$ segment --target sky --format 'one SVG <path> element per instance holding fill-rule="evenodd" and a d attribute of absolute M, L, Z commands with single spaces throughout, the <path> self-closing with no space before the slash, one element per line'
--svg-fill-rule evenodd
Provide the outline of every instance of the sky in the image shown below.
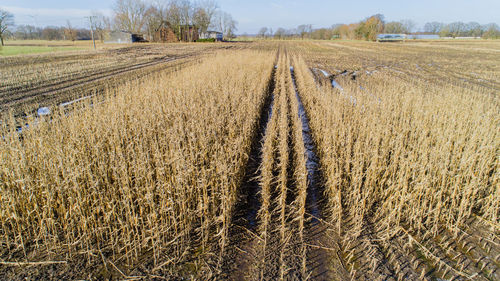
<path fill-rule="evenodd" d="M 386 21 L 397 21 L 405 19 L 410 19 L 416 22 L 418 27 L 422 27 L 426 22 L 435 21 L 447 23 L 458 21 L 466 22 L 475 21 L 481 24 L 494 23 L 500 24 L 500 0 L 422 0 L 418 1 L 392 0 L 380 0 L 374 1 L 366 0 L 348 1 L 305 0 L 252 0 L 248 1 L 236 0 L 216 0 L 221 9 L 231 14 L 238 23 L 238 33 L 256 34 L 261 27 L 269 27 L 275 30 L 279 27 L 288 28 L 294 28 L 301 24 L 312 24 L 314 28 L 329 27 L 337 23 L 350 23 L 357 22 L 371 15 L 380 13 L 385 16 Z M 97 10 L 108 16 L 112 16 L 112 7 L 115 0 L 0 0 L 0 8 L 7 10 L 14 14 L 16 25 L 27 24 L 41 26 L 53 25 L 62 26 L 69 20 L 73 26 L 82 27 L 89 25 L 84 16 L 89 16 L 92 10 Z"/>

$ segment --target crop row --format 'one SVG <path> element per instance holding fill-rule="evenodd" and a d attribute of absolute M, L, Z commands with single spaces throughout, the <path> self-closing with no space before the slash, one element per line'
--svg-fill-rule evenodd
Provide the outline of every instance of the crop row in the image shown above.
<path fill-rule="evenodd" d="M 12 126 L 3 125 L 1 133 L 4 137 L 0 143 L 0 197 L 2 209 L 0 214 L 2 257 L 17 257 L 21 260 L 33 261 L 42 257 L 76 260 L 81 257 L 98 264 L 112 262 L 125 268 L 139 262 L 147 254 L 157 272 L 174 266 L 190 256 L 222 252 L 225 246 L 237 187 L 241 184 L 243 169 L 247 161 L 253 133 L 264 102 L 272 68 L 271 53 L 238 52 L 233 54 L 215 56 L 173 74 L 159 73 L 109 90 L 103 103 L 75 111 L 68 115 L 56 112 L 50 121 L 39 120 L 20 135 L 12 131 Z"/>
<path fill-rule="evenodd" d="M 306 63 L 298 57 L 295 61 L 298 86 L 303 98 L 316 142 L 326 183 L 330 212 L 330 221 L 343 240 L 344 257 L 352 275 L 360 278 L 369 271 L 378 276 L 394 276 L 413 279 L 434 274 L 437 278 L 459 277 L 494 278 L 495 269 L 483 270 L 488 265 L 467 267 L 454 259 L 470 255 L 469 251 L 461 251 L 453 242 L 459 233 L 470 226 L 469 220 L 477 217 L 488 226 L 481 235 L 486 237 L 497 234 L 498 228 L 488 227 L 497 225 L 499 199 L 497 150 L 500 145 L 497 127 L 498 104 L 495 98 L 481 91 L 464 88 L 459 85 L 449 85 L 445 88 L 434 84 L 420 85 L 383 74 L 363 78 L 364 87 L 359 87 L 359 79 L 343 80 L 343 90 L 335 89 L 327 84 L 318 84 Z M 402 270 L 412 261 L 415 250 L 425 257 L 427 265 L 416 266 L 409 271 Z M 482 257 L 497 262 L 494 252 Z M 399 249 L 410 249 L 407 253 Z M 363 266 L 363 255 L 367 265 Z M 400 247 L 395 241 L 400 239 Z M 407 255 L 411 258 L 400 258 Z"/>

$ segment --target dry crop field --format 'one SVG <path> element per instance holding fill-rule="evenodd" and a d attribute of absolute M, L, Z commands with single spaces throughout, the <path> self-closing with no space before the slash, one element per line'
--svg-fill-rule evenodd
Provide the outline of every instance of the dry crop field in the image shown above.
<path fill-rule="evenodd" d="M 205 44 L 185 44 L 181 45 L 169 44 L 142 44 L 138 46 L 119 47 L 111 45 L 111 48 L 102 48 L 97 51 L 78 51 L 6 57 L 0 57 L 0 78 L 0 113 L 4 118 L 11 109 L 15 116 L 33 113 L 37 108 L 63 104 L 79 98 L 95 95 L 102 92 L 108 87 L 113 87 L 124 81 L 176 66 L 208 52 L 212 52 L 218 49 L 223 49 L 236 47 L 230 44 L 226 45 L 219 44 L 212 46 Z"/>
<path fill-rule="evenodd" d="M 181 280 L 496 280 L 500 279 L 500 190 L 499 186 L 500 125 L 500 41 L 377 43 L 333 41 L 274 41 L 223 44 L 147 45 L 89 53 L 67 53 L 9 58 L 0 71 L 9 78 L 1 88 L 2 121 L 0 131 L 0 279 Z M 70 109 L 57 105 L 65 99 L 88 96 L 88 87 L 99 89 L 88 98 L 72 103 Z M 31 111 L 42 105 L 50 106 L 51 114 L 38 117 Z M 39 73 L 24 72 L 34 57 L 39 59 Z M 139 66 L 136 72 L 119 72 L 129 59 Z M 183 63 L 155 62 L 176 56 Z M 40 94 L 35 85 L 42 85 L 50 94 Z M 20 117 L 26 125 L 22 131 L 17 130 Z M 21 117 L 23 105 L 30 109 Z"/>

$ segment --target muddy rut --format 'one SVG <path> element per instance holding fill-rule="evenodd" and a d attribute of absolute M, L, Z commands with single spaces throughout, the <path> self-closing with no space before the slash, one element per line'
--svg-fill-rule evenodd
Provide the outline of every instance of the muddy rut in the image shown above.
<path fill-rule="evenodd" d="M 391 237 L 384 236 L 380 219 L 377 215 L 376 203 L 359 219 L 344 203 L 341 195 L 338 208 L 342 212 L 336 213 L 325 196 L 325 182 L 306 108 L 301 101 L 306 93 L 300 93 L 301 77 L 297 83 L 294 62 L 283 48 L 279 53 L 268 90 L 267 101 L 262 109 L 243 183 L 240 188 L 229 237 L 230 244 L 224 256 L 218 279 L 231 280 L 498 280 L 499 269 L 498 235 L 488 236 L 489 230 L 479 221 L 471 218 L 470 229 L 443 229 L 435 236 L 424 235 L 407 225 L 401 225 Z M 320 75 L 313 69 L 309 74 L 316 79 L 318 89 L 325 95 L 329 94 L 350 95 L 324 75 Z M 332 86 L 336 91 L 324 90 Z M 356 102 L 351 106 L 359 106 Z"/>
<path fill-rule="evenodd" d="M 340 236 L 333 240 L 338 242 L 338 259 L 341 263 L 346 275 L 331 279 L 354 280 L 498 280 L 500 255 L 497 231 L 491 231 L 496 227 L 481 221 L 480 216 L 476 215 L 470 219 L 467 225 L 462 228 L 451 228 L 442 226 L 436 235 L 415 230 L 409 225 L 401 225 L 398 231 L 389 238 L 383 235 L 382 223 L 376 213 L 379 206 L 376 202 L 362 217 L 361 224 L 351 210 L 341 202 L 341 213 L 338 217 L 339 225 L 329 225 L 329 229 L 337 229 Z M 310 73 L 314 78 L 320 92 L 325 95 L 336 94 L 342 96 L 351 95 L 332 82 L 334 77 L 327 75 L 320 75 L 326 73 L 319 68 L 311 68 Z M 362 106 L 353 102 L 352 106 Z"/>
<path fill-rule="evenodd" d="M 267 100 L 261 114 L 246 170 L 244 182 L 240 188 L 230 231 L 230 244 L 224 258 L 220 278 L 228 280 L 304 280 L 308 279 L 321 280 L 344 280 L 348 275 L 342 264 L 338 240 L 323 218 L 325 206 L 323 195 L 323 186 L 318 159 L 307 116 L 297 88 L 291 59 L 282 49 L 279 54 L 268 90 Z"/>

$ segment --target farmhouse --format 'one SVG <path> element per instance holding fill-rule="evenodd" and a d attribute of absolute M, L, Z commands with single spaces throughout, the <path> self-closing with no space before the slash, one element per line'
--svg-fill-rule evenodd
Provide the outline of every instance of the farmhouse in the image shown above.
<path fill-rule="evenodd" d="M 223 39 L 223 34 L 222 32 L 212 31 L 205 31 L 207 32 L 202 32 L 199 37 L 199 39 L 214 39 L 217 41 L 222 41 Z"/>
<path fill-rule="evenodd" d="M 158 28 L 156 28 L 154 33 L 153 34 L 153 42 L 166 43 L 178 42 L 179 41 L 177 36 L 174 31 L 174 30 L 169 22 L 163 21 Z"/>
<path fill-rule="evenodd" d="M 185 42 L 192 42 L 198 40 L 199 36 L 198 31 L 196 27 L 192 25 L 183 25 L 176 27 L 172 26 L 169 22 L 163 21 L 155 30 L 153 34 L 153 38 L 152 38 L 154 42 L 165 43 L 170 43 L 182 41 Z"/>

